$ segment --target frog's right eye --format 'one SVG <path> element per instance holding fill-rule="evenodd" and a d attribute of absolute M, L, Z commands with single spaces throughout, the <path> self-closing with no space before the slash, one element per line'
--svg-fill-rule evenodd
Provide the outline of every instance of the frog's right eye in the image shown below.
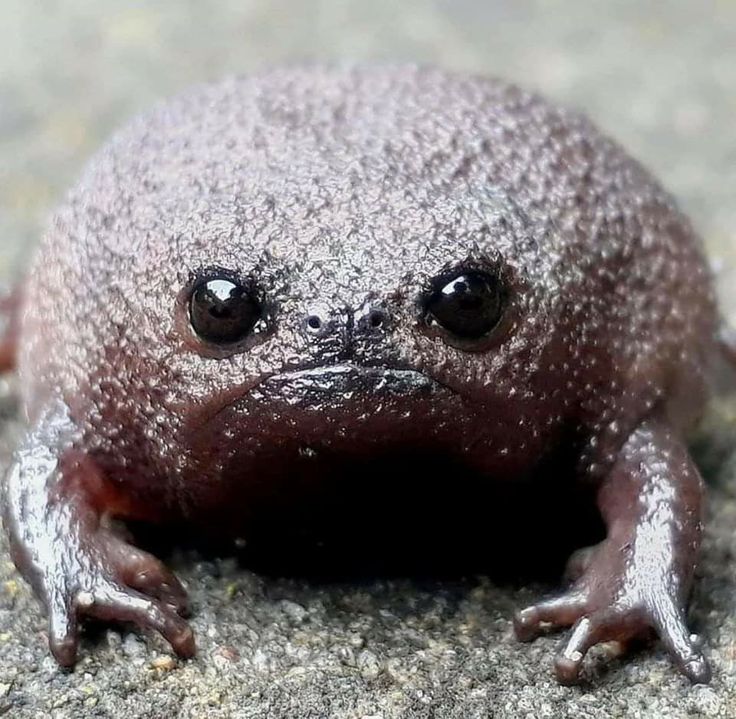
<path fill-rule="evenodd" d="M 428 299 L 426 307 L 428 319 L 441 327 L 455 337 L 465 340 L 478 340 L 492 332 L 501 320 L 504 308 L 504 297 L 502 285 L 497 276 L 492 276 L 486 272 L 465 271 L 448 278 L 442 278 L 437 287 Z"/>
<path fill-rule="evenodd" d="M 227 345 L 240 342 L 251 332 L 264 313 L 261 304 L 250 289 L 230 277 L 210 277 L 195 285 L 191 295 L 189 311 L 191 325 L 197 335 L 206 342 L 219 345 Z"/>

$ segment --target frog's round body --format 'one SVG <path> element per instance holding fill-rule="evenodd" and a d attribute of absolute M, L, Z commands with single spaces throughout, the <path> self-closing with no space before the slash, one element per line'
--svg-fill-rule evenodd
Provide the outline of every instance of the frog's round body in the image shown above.
<path fill-rule="evenodd" d="M 290 478 L 305 468 L 402 449 L 444 451 L 495 483 L 527 479 L 562 448 L 578 481 L 599 488 L 603 515 L 628 495 L 628 479 L 612 480 L 637 454 L 678 443 L 701 411 L 717 343 L 718 321 L 707 264 L 690 223 L 652 177 L 584 118 L 502 82 L 414 67 L 284 68 L 195 90 L 132 123 L 98 155 L 55 217 L 25 284 L 19 355 L 24 404 L 32 425 L 66 427 L 59 441 L 96 480 L 82 482 L 98 510 L 126 518 L 195 520 L 220 514 L 237 523 L 238 511 L 276 487 L 288 493 Z M 472 341 L 451 335 L 427 315 L 426 301 L 439 279 L 465 270 L 491 273 L 503 287 L 503 315 L 492 331 Z M 226 271 L 256 292 L 263 312 L 247 337 L 225 346 L 206 342 L 192 330 L 189 306 L 192 289 L 201 278 Z M 699 479 L 685 456 L 687 481 L 674 503 L 699 514 Z M 672 559 L 689 575 L 700 532 L 697 520 L 684 557 Z M 672 590 L 684 603 L 689 578 Z M 21 526 L 26 519 L 11 509 L 11 526 Z M 30 574 L 38 560 L 21 557 Z"/>

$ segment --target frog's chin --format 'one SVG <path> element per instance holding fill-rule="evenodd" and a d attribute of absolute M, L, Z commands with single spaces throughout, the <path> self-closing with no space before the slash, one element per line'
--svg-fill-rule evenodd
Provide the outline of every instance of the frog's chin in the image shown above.
<path fill-rule="evenodd" d="M 483 404 L 413 369 L 392 367 L 364 367 L 342 364 L 291 370 L 274 374 L 226 404 L 205 422 L 194 422 L 185 438 L 193 479 L 187 486 L 196 488 L 198 497 L 186 514 L 221 517 L 231 511 L 233 523 L 247 526 L 255 516 L 271 514 L 264 507 L 332 502 L 331 497 L 345 497 L 335 501 L 347 507 L 373 485 L 388 493 L 403 485 L 421 493 L 426 483 L 438 489 L 448 477 L 508 477 L 519 473 L 518 457 L 493 451 L 498 442 L 511 443 L 498 432 L 516 432 Z"/>

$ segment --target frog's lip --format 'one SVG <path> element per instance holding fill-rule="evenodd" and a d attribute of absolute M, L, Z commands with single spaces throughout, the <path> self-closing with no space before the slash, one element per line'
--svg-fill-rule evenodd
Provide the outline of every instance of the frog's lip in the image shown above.
<path fill-rule="evenodd" d="M 280 390 L 298 394 L 307 393 L 367 393 L 380 392 L 403 395 L 422 392 L 450 391 L 456 393 L 453 389 L 418 370 L 384 366 L 363 366 L 348 363 L 325 365 L 277 373 L 266 378 L 253 388 L 248 394 L 257 400 Z"/>

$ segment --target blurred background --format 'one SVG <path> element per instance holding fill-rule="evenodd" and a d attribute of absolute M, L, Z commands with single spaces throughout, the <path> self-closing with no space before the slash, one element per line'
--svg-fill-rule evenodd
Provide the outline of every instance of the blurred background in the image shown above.
<path fill-rule="evenodd" d="M 736 3 L 732 0 L 662 0 L 657 2 L 585 0 L 370 0 L 252 0 L 125 2 L 121 0 L 0 0 L 0 279 L 21 268 L 53 204 L 79 171 L 81 165 L 115 127 L 153 102 L 192 83 L 252 71 L 266 64 L 316 59 L 413 60 L 507 77 L 585 111 L 654 170 L 693 216 L 721 273 L 722 293 L 736 284 Z"/>

